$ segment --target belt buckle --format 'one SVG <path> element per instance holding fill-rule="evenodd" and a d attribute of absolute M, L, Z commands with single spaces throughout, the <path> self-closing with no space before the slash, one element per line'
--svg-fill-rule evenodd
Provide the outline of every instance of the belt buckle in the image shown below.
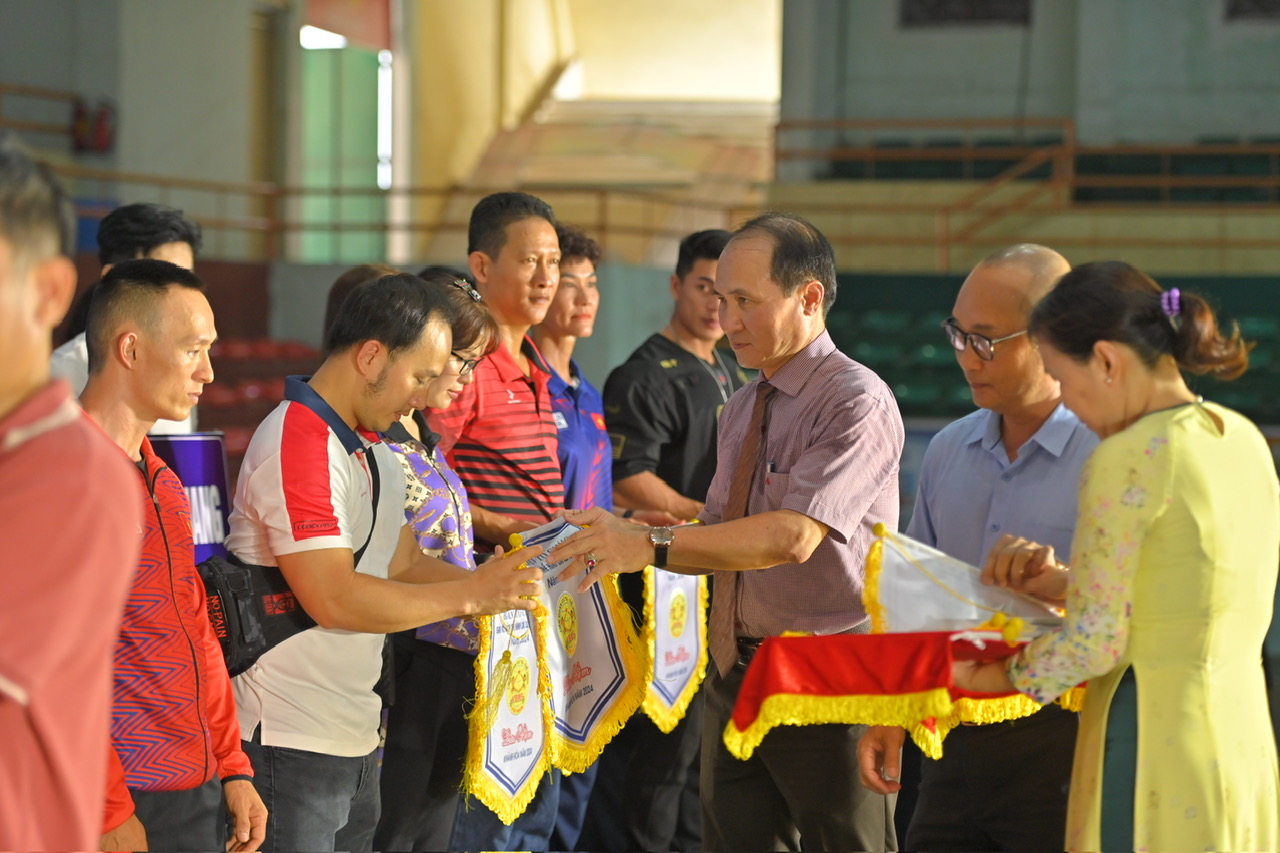
<path fill-rule="evenodd" d="M 763 638 L 751 638 L 737 637 L 738 657 L 738 665 L 745 668 L 750 664 L 763 641 Z"/>

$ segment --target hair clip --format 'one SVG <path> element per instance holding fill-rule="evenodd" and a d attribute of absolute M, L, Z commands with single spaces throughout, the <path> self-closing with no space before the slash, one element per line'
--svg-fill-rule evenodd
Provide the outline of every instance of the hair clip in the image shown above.
<path fill-rule="evenodd" d="M 1161 306 L 1163 311 L 1169 319 L 1175 331 L 1180 329 L 1182 319 L 1181 314 L 1182 308 L 1180 296 L 1180 290 L 1177 288 L 1173 288 L 1161 294 Z"/>
<path fill-rule="evenodd" d="M 453 279 L 452 285 L 462 290 L 476 302 L 482 302 L 482 296 L 471 284 L 464 280 L 460 279 Z"/>

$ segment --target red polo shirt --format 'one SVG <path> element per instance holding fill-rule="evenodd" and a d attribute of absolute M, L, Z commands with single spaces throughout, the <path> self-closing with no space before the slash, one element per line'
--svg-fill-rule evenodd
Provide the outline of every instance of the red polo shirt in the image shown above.
<path fill-rule="evenodd" d="M 530 376 L 526 377 L 507 350 L 502 346 L 481 361 L 475 369 L 475 380 L 447 410 L 430 412 L 429 426 L 443 437 L 439 446 L 467 489 L 471 503 L 497 513 L 544 523 L 564 506 L 564 489 L 557 454 L 557 432 L 548 384 L 550 372 L 533 342 L 526 336 L 521 349 L 530 361 Z"/>
<path fill-rule="evenodd" d="M 111 710 L 112 656 L 140 546 L 141 504 L 136 498 L 138 475 L 118 448 L 73 402 L 67 382 L 58 380 L 44 387 L 0 421 L 0 537 L 6 552 L 0 564 L 0 778 L 0 850 L 94 850 L 102 831 Z"/>

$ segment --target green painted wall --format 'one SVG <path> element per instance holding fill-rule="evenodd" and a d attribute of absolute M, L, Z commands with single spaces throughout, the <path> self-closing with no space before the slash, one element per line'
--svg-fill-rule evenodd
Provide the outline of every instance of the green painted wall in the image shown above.
<path fill-rule="evenodd" d="M 302 51 L 301 180 L 303 188 L 376 189 L 377 141 L 377 56 L 374 51 L 353 47 L 333 50 L 306 50 Z M 304 230 L 301 240 L 301 259 L 310 262 L 340 262 L 349 263 L 382 262 L 387 251 L 384 231 L 350 229 L 350 225 L 386 223 L 386 201 L 381 194 L 370 195 L 303 197 L 299 206 L 303 222 L 310 224 L 345 223 L 349 231 Z"/>

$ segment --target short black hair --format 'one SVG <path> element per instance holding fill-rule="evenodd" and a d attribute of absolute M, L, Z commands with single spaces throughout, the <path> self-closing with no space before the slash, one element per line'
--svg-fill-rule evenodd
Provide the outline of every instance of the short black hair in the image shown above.
<path fill-rule="evenodd" d="M 597 266 L 602 256 L 602 250 L 598 243 L 578 227 L 559 222 L 555 226 L 560 248 L 561 264 L 576 259 L 584 259 Z"/>
<path fill-rule="evenodd" d="M 557 221 L 550 205 L 535 196 L 518 192 L 503 192 L 488 195 L 475 205 L 470 218 L 468 233 L 468 254 L 479 251 L 493 259 L 497 258 L 506 242 L 506 229 L 511 224 L 531 218 L 542 218 L 554 227 Z"/>
<path fill-rule="evenodd" d="M 0 138 L 0 236 L 10 242 L 15 259 L 28 260 L 44 260 L 57 254 L 70 255 L 73 249 L 75 230 L 74 209 L 59 183 L 47 167 L 33 160 L 20 147 L 12 135 L 6 134 Z"/>
<path fill-rule="evenodd" d="M 100 221 L 97 237 L 100 263 L 104 266 L 144 256 L 159 246 L 175 242 L 188 243 L 194 255 L 198 254 L 202 246 L 202 232 L 200 226 L 186 217 L 181 210 L 155 203 L 134 203 L 115 208 Z"/>
<path fill-rule="evenodd" d="M 343 303 L 350 292 L 361 283 L 388 275 L 398 274 L 400 270 L 384 264 L 361 264 L 343 272 L 330 287 L 327 297 L 322 329 L 322 340 L 326 340 Z"/>
<path fill-rule="evenodd" d="M 326 336 L 325 353 L 331 356 L 373 339 L 382 343 L 392 355 L 417 343 L 434 317 L 452 328 L 457 311 L 442 291 L 411 274 L 399 273 L 363 282 L 352 289 L 343 302 Z"/>
<path fill-rule="evenodd" d="M 155 304 L 171 286 L 187 287 L 204 292 L 204 282 L 193 272 L 170 262 L 156 259 L 143 258 L 124 261 L 112 267 L 95 287 L 86 318 L 86 338 L 89 375 L 97 374 L 106 363 L 114 331 L 125 318 L 133 319 L 143 325 L 154 324 Z"/>
<path fill-rule="evenodd" d="M 824 286 L 823 312 L 825 316 L 834 304 L 837 290 L 836 266 L 833 249 L 823 234 L 807 220 L 793 214 L 768 211 L 746 222 L 733 235 L 734 240 L 752 237 L 762 233 L 772 239 L 773 245 L 769 278 L 778 284 L 783 294 L 789 296 L 807 282 L 815 280 Z"/>
<path fill-rule="evenodd" d="M 692 269 L 698 260 L 718 260 L 725 247 L 732 236 L 731 232 L 721 229 L 710 229 L 691 233 L 680 242 L 675 272 L 677 278 L 683 279 Z"/>

